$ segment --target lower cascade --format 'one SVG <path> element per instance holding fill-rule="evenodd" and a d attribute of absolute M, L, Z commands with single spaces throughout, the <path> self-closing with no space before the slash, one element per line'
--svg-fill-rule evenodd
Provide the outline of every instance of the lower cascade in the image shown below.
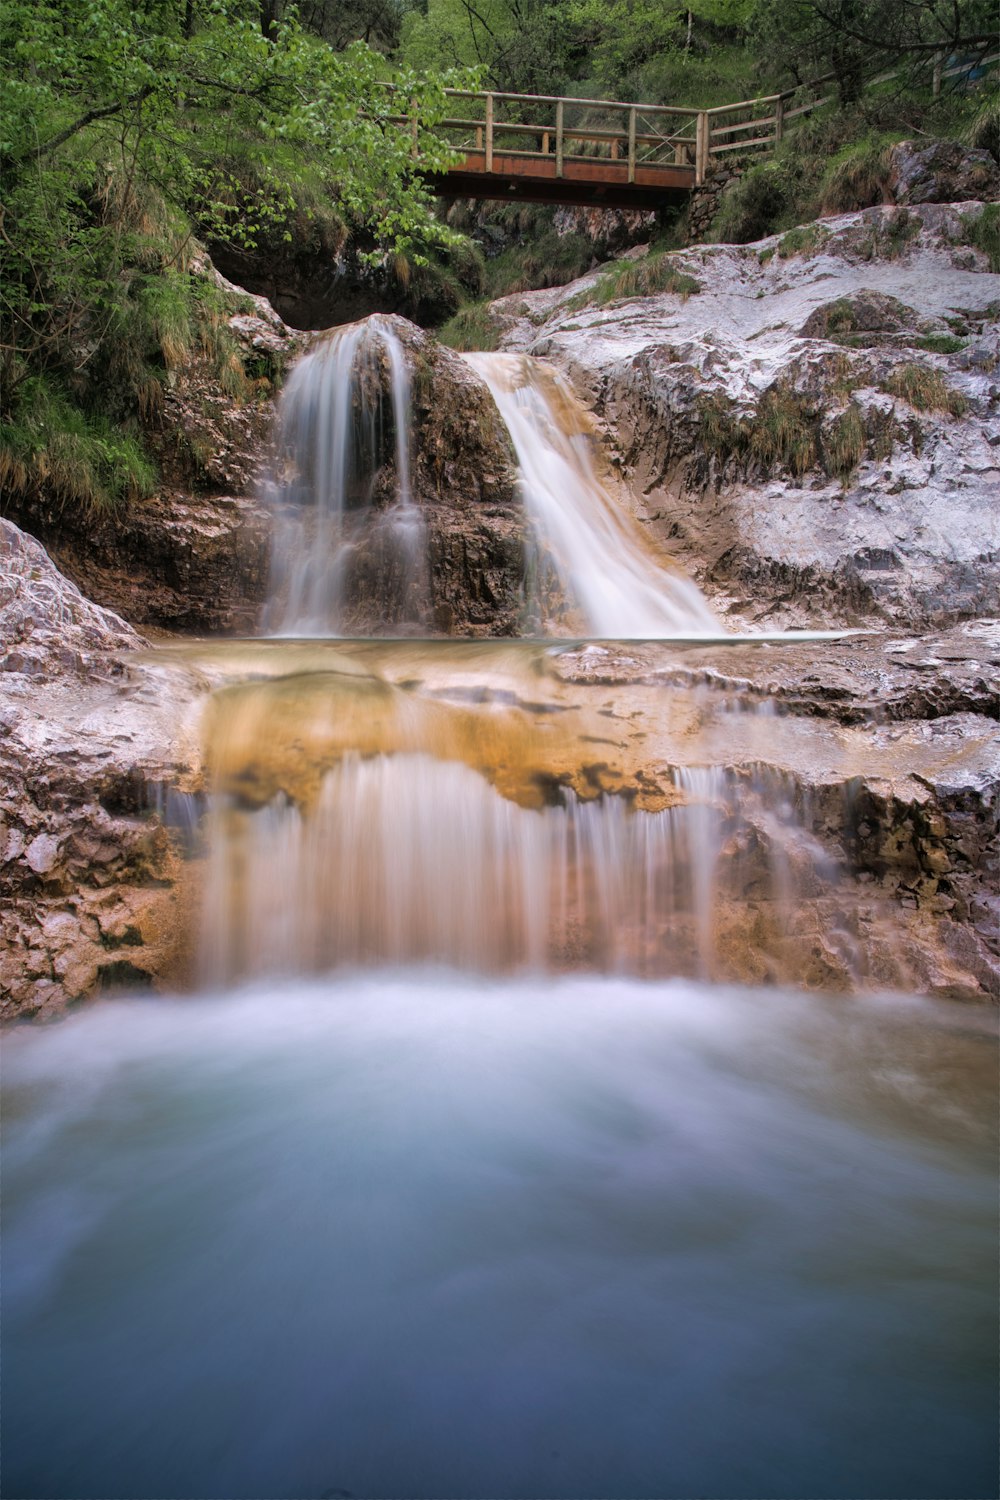
<path fill-rule="evenodd" d="M 559 969 L 576 966 L 657 974 L 712 972 L 718 900 L 736 896 L 751 876 L 781 926 L 782 899 L 788 897 L 785 851 L 780 843 L 738 854 L 748 832 L 743 809 L 761 810 L 762 797 L 719 769 L 693 768 L 677 771 L 678 804 L 656 812 L 633 812 L 619 796 L 583 802 L 570 790 L 554 806 L 527 809 L 500 795 L 481 775 L 465 766 L 416 755 L 350 757 L 324 777 L 313 808 L 305 811 L 282 798 L 256 813 L 227 806 L 217 812 L 205 910 L 206 970 L 218 982 L 249 974 L 324 971 L 334 966 L 429 961 L 486 973 L 511 968 Z M 720 856 L 727 841 L 730 855 L 720 870 Z"/>

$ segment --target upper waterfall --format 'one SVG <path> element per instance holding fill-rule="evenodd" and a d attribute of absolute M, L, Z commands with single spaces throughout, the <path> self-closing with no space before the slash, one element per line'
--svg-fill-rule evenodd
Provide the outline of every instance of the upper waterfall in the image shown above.
<path fill-rule="evenodd" d="M 343 625 L 346 573 L 362 537 L 374 548 L 382 565 L 383 608 L 388 624 L 421 623 L 426 609 L 424 526 L 413 500 L 411 477 L 411 382 L 405 351 L 389 320 L 378 315 L 335 331 L 297 363 L 280 400 L 275 461 L 267 488 L 278 517 L 273 547 L 271 601 L 264 624 L 270 633 L 300 636 L 338 635 Z M 374 484 L 385 461 L 391 458 L 395 469 L 395 492 L 386 506 L 373 508 Z"/>
<path fill-rule="evenodd" d="M 441 625 L 441 542 L 432 512 L 449 480 L 436 468 L 431 497 L 412 402 L 413 358 L 402 320 L 377 315 L 326 335 L 296 366 L 281 398 L 274 460 L 265 493 L 276 514 L 270 600 L 263 625 L 268 634 L 320 637 L 380 631 L 414 634 Z M 468 355 L 462 365 L 486 385 L 516 450 L 526 539 L 513 544 L 525 553 L 506 626 L 524 634 L 662 638 L 719 636 L 721 628 L 696 586 L 651 547 L 634 520 L 596 474 L 588 415 L 565 381 L 547 365 L 524 356 Z M 462 496 L 461 542 L 467 556 L 482 549 L 475 535 L 486 510 L 475 495 L 471 507 Z M 449 379 L 463 408 L 471 397 L 453 371 Z M 470 411 L 465 426 L 489 420 Z M 434 465 L 441 456 L 430 438 Z"/>
<path fill-rule="evenodd" d="M 537 557 L 535 572 L 540 581 L 547 570 L 553 570 L 570 607 L 580 612 L 586 635 L 613 638 L 705 637 L 722 634 L 721 626 L 695 584 L 651 550 L 635 522 L 622 509 L 594 470 L 586 412 L 564 379 L 548 365 L 522 355 L 472 354 L 465 356 L 490 389 L 513 440 L 519 464 L 523 499 L 533 527 Z"/>

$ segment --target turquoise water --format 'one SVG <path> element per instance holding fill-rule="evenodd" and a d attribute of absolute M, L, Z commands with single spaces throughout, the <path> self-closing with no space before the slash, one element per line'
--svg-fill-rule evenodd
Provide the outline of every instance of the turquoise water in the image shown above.
<path fill-rule="evenodd" d="M 6 1041 L 2 1492 L 9 1497 L 509 1497 L 977 1497 L 997 1494 L 996 1041 L 986 1018 L 965 1008 L 603 979 L 490 983 L 428 972 L 338 977 L 193 999 L 109 1003 Z"/>

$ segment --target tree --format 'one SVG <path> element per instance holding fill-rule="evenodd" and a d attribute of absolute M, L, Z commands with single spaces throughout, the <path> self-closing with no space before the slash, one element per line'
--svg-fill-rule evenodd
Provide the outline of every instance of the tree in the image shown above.
<path fill-rule="evenodd" d="M 0 93 L 2 196 L 0 227 L 0 332 L 8 393 L 38 365 L 79 371 L 95 359 L 118 314 L 125 269 L 150 257 L 169 270 L 193 233 L 240 244 L 287 218 L 299 180 L 335 198 L 344 214 L 396 251 L 454 239 L 440 222 L 414 165 L 412 132 L 391 123 L 397 111 L 411 117 L 423 165 L 446 165 L 449 155 L 431 128 L 447 111 L 443 76 L 431 81 L 406 70 L 391 71 L 378 53 L 359 41 L 338 52 L 304 30 L 293 7 L 267 0 L 7 0 L 0 17 L 0 40 L 7 63 Z"/>

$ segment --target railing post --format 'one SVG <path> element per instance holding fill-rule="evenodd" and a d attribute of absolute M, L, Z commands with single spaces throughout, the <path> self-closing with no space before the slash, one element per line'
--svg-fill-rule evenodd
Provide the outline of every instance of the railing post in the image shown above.
<path fill-rule="evenodd" d="M 493 173 L 493 121 L 494 101 L 492 93 L 487 93 L 486 98 L 485 133 L 485 169 L 487 173 Z"/>
<path fill-rule="evenodd" d="M 543 155 L 548 156 L 550 153 L 550 132 L 546 130 L 542 132 L 541 141 L 541 151 Z"/>
<path fill-rule="evenodd" d="M 556 108 L 556 177 L 560 179 L 563 175 L 563 165 L 564 143 L 563 139 L 564 119 L 564 109 L 563 100 L 558 100 Z"/>
<path fill-rule="evenodd" d="M 482 151 L 484 147 L 483 127 L 477 126 L 475 130 L 475 147 L 477 151 Z"/>
<path fill-rule="evenodd" d="M 782 96 L 778 96 L 775 106 L 775 142 L 781 142 L 783 135 L 784 107 L 784 100 Z"/>
<path fill-rule="evenodd" d="M 701 185 L 705 180 L 709 158 L 710 129 L 708 114 L 704 111 L 700 111 L 697 117 L 696 134 L 695 169 L 695 179 L 696 185 Z"/>
<path fill-rule="evenodd" d="M 630 106 L 628 116 L 628 168 L 627 179 L 629 183 L 634 183 L 635 179 L 636 155 L 636 106 Z"/>

